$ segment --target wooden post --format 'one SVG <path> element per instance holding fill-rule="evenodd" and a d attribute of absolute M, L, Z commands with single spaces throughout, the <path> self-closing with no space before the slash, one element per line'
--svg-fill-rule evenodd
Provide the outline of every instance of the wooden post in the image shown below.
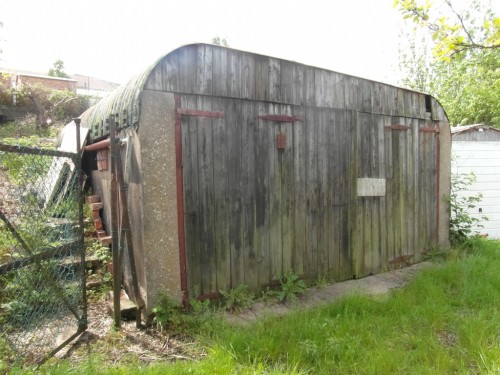
<path fill-rule="evenodd" d="M 119 185 L 120 198 L 121 204 L 121 220 L 120 247 L 122 251 L 124 251 L 123 240 L 126 239 L 127 243 L 127 250 L 132 280 L 132 284 L 134 293 L 135 301 L 138 307 L 136 315 L 136 325 L 139 329 L 141 326 L 141 312 L 144 308 L 145 304 L 140 293 L 137 276 L 135 258 L 132 237 L 128 204 L 127 189 L 125 183 L 123 172 L 123 167 L 119 154 L 115 160 L 115 169 Z"/>
<path fill-rule="evenodd" d="M 83 201 L 82 192 L 84 181 L 82 166 L 82 160 L 83 152 L 81 142 L 80 128 L 81 118 L 75 118 L 74 121 L 76 129 L 76 152 L 75 165 L 78 183 L 77 188 L 78 189 L 76 194 L 78 201 L 78 219 L 80 234 L 79 243 L 81 264 L 85 265 L 85 255 L 84 234 Z M 82 286 L 83 313 L 79 323 L 79 329 L 84 330 L 87 328 L 87 304 L 86 281 L 86 272 L 85 267 L 79 267 L 81 268 Z"/>
<path fill-rule="evenodd" d="M 111 115 L 109 119 L 110 123 L 110 132 L 111 164 L 111 225 L 112 247 L 112 255 L 113 287 L 113 307 L 114 325 L 117 329 L 121 327 L 120 297 L 121 293 L 121 270 L 120 253 L 118 237 L 118 211 L 119 207 L 118 202 L 118 195 L 116 169 L 116 158 L 119 157 L 116 148 L 116 132 L 114 115 Z"/>

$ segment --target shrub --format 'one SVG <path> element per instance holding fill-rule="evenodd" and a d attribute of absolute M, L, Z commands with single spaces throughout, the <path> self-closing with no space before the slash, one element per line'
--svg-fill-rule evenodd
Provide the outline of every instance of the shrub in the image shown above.
<path fill-rule="evenodd" d="M 456 174 L 451 176 L 451 193 L 449 201 L 451 213 L 450 218 L 450 240 L 453 245 L 457 246 L 466 244 L 469 239 L 477 234 L 473 229 L 483 227 L 479 223 L 480 219 L 487 220 L 485 216 L 480 218 L 474 217 L 470 214 L 470 210 L 474 208 L 482 199 L 482 194 L 478 193 L 472 195 L 464 194 L 476 180 L 476 176 L 472 173 L 470 174 Z"/>
<path fill-rule="evenodd" d="M 241 284 L 227 292 L 221 290 L 219 291 L 223 297 L 224 301 L 224 306 L 225 310 L 231 311 L 242 308 L 247 308 L 251 306 L 255 297 L 253 293 L 249 291 L 247 285 Z"/>
<path fill-rule="evenodd" d="M 277 294 L 280 302 L 291 301 L 296 302 L 298 294 L 302 294 L 306 291 L 307 287 L 304 281 L 297 275 L 293 271 L 289 271 L 283 275 L 278 276 L 277 279 L 280 284 L 280 289 Z"/>

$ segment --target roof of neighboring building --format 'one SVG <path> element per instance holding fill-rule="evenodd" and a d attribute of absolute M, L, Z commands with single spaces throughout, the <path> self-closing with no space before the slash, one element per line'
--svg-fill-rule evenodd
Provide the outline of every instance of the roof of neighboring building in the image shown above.
<path fill-rule="evenodd" d="M 451 127 L 451 133 L 453 134 L 457 134 L 468 131 L 475 130 L 483 131 L 486 130 L 490 130 L 496 132 L 500 132 L 500 129 L 494 128 L 494 127 L 483 124 L 474 124 L 470 125 L 466 125 L 462 126 Z"/>
<path fill-rule="evenodd" d="M 94 90 L 110 92 L 113 91 L 120 86 L 120 84 L 101 79 L 95 77 L 91 77 L 84 75 L 79 74 L 75 74 L 71 77 L 77 81 L 77 88 L 80 89 Z"/>
<path fill-rule="evenodd" d="M 458 141 L 481 142 L 495 142 L 500 141 L 500 129 L 494 128 L 494 127 L 482 124 L 474 124 L 472 125 L 460 126 L 451 128 L 452 138 L 454 142 Z"/>
<path fill-rule="evenodd" d="M 32 77 L 47 79 L 59 80 L 66 81 L 77 82 L 76 80 L 70 77 L 71 78 L 58 77 L 50 76 L 44 73 L 22 70 L 7 68 L 0 68 L 0 73 L 3 73 L 13 75 Z"/>

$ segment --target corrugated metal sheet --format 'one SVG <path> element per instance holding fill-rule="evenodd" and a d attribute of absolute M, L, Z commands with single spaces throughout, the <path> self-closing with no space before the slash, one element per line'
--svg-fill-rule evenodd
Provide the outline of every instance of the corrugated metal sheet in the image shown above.
<path fill-rule="evenodd" d="M 82 126 L 90 129 L 90 143 L 105 136 L 109 133 L 109 124 L 106 120 L 113 114 L 117 116 L 116 120 L 119 128 L 136 127 L 138 126 L 140 114 L 140 99 L 144 84 L 151 71 L 158 62 L 158 61 L 151 65 L 143 72 L 135 76 L 129 81 L 118 88 L 112 93 L 100 101 L 81 115 L 82 122 Z"/>

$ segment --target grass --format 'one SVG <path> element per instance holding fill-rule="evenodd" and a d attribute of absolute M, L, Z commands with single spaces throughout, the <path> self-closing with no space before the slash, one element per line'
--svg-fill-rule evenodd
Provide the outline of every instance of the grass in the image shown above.
<path fill-rule="evenodd" d="M 250 325 L 233 325 L 214 318 L 193 334 L 206 349 L 207 355 L 198 361 L 178 361 L 174 363 L 158 363 L 145 367 L 138 363 L 108 367 L 103 367 L 98 355 L 90 356 L 87 362 L 76 366 L 67 361 L 53 361 L 37 370 L 45 374 L 76 374 L 83 373 L 116 374 L 310 374 L 500 374 L 500 271 L 500 242 L 482 240 L 476 253 L 465 256 L 457 256 L 432 268 L 422 271 L 406 286 L 386 296 L 376 298 L 359 295 L 348 296 L 326 306 L 305 310 L 297 310 L 285 316 L 264 318 Z"/>

